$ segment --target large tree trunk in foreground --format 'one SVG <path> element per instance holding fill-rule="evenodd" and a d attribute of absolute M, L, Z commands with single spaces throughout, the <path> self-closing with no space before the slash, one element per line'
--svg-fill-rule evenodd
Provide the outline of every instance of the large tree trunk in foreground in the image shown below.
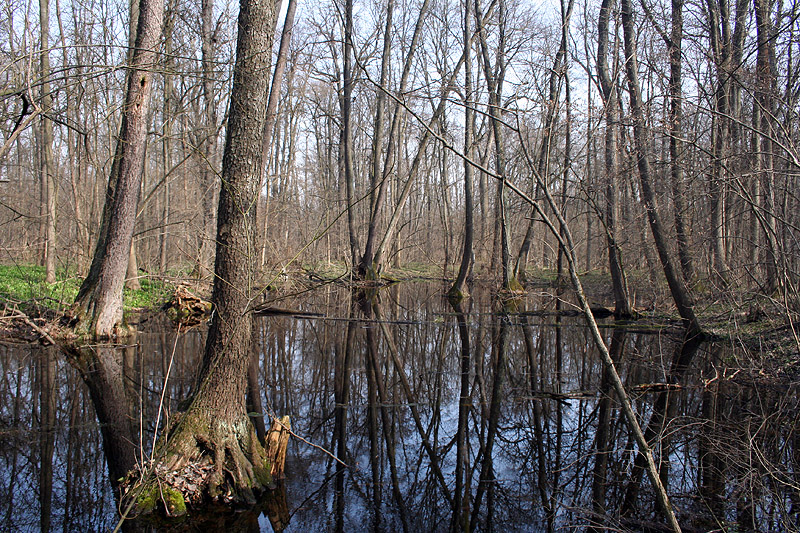
<path fill-rule="evenodd" d="M 254 287 L 256 260 L 254 237 L 256 221 L 255 216 L 262 167 L 261 142 L 266 112 L 267 83 L 275 14 L 274 3 L 255 0 L 241 0 L 237 52 L 222 173 L 223 186 L 220 194 L 217 231 L 217 248 L 213 296 L 215 310 L 209 331 L 204 358 L 194 395 L 187 410 L 157 449 L 155 472 L 166 470 L 180 476 L 192 476 L 193 489 L 177 483 L 169 489 L 173 499 L 179 492 L 183 500 L 195 505 L 210 501 L 238 505 L 255 503 L 255 496 L 266 490 L 272 481 L 266 453 L 247 414 L 245 403 L 251 344 L 252 318 L 249 308 Z M 147 483 L 147 478 L 136 503 L 153 503 L 148 494 L 162 494 L 165 481 Z"/>
<path fill-rule="evenodd" d="M 152 80 L 151 68 L 155 65 L 163 18 L 163 0 L 141 0 L 134 49 L 132 56 L 120 131 L 107 189 L 100 231 L 91 267 L 77 295 L 73 312 L 78 319 L 77 330 L 95 337 L 108 337 L 118 332 L 122 324 L 123 287 L 128 264 L 144 161 L 147 127 L 147 120 Z"/>

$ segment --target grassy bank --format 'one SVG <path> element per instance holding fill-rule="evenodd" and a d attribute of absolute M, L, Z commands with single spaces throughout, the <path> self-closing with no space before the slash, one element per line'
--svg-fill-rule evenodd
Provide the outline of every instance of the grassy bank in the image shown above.
<path fill-rule="evenodd" d="M 82 278 L 74 272 L 58 270 L 55 283 L 45 283 L 45 268 L 37 265 L 0 265 L 0 302 L 36 309 L 45 310 L 63 311 L 72 304 L 77 294 Z M 174 290 L 173 286 L 160 280 L 143 276 L 140 280 L 141 290 L 125 290 L 124 305 L 126 311 L 145 308 L 156 308 L 167 300 Z"/>

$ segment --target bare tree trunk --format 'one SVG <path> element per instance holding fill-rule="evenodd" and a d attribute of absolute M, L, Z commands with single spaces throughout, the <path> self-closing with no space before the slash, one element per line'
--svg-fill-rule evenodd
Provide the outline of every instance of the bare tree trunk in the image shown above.
<path fill-rule="evenodd" d="M 125 288 L 132 290 L 140 290 L 141 286 L 138 275 L 138 264 L 135 240 L 132 240 L 130 250 L 128 263 L 126 271 L 126 275 Z"/>
<path fill-rule="evenodd" d="M 164 75 L 164 97 L 162 111 L 162 136 L 163 140 L 162 149 L 162 169 L 164 182 L 162 190 L 162 196 L 161 229 L 159 233 L 159 272 L 164 275 L 168 268 L 168 252 L 170 225 L 170 184 L 167 176 L 172 166 L 172 139 L 173 101 L 174 95 L 173 78 L 170 72 L 172 65 L 173 33 L 175 21 L 174 6 L 176 0 L 167 0 L 171 2 L 166 7 L 166 17 L 164 25 L 165 70 Z"/>
<path fill-rule="evenodd" d="M 392 216 L 386 228 L 382 239 L 376 249 L 373 261 L 373 267 L 376 272 L 380 271 L 387 247 L 393 237 L 403 209 L 411 191 L 412 186 L 425 156 L 425 150 L 432 137 L 431 131 L 442 116 L 451 91 L 453 87 L 453 83 L 464 62 L 463 54 L 454 67 L 451 75 L 442 85 L 442 92 L 437 106 L 432 116 L 425 127 L 425 132 L 417 147 L 415 156 L 407 173 L 407 179 L 400 193 Z"/>
<path fill-rule="evenodd" d="M 746 8 L 749 0 L 736 0 L 736 20 L 733 33 L 731 33 L 730 8 L 728 0 L 707 0 L 705 11 L 709 28 L 709 38 L 717 76 L 714 98 L 714 109 L 712 142 L 710 187 L 711 231 L 711 247 L 713 263 L 713 272 L 724 285 L 729 281 L 729 268 L 725 251 L 725 195 L 726 191 L 725 168 L 725 161 L 731 149 L 730 142 L 732 130 L 731 112 L 737 65 L 733 64 L 736 58 L 741 56 L 741 49 L 745 33 L 743 25 L 746 21 Z"/>
<path fill-rule="evenodd" d="M 255 207 L 259 196 L 262 172 L 261 139 L 263 134 L 267 103 L 267 78 L 263 74 L 269 67 L 274 26 L 275 3 L 241 0 L 236 58 L 222 171 L 223 188 L 220 192 L 213 299 L 215 307 L 199 377 L 188 408 L 166 440 L 160 444 L 157 460 L 169 470 L 176 470 L 210 458 L 217 468 L 191 492 L 183 492 L 184 497 L 193 501 L 197 498 L 244 504 L 254 503 L 256 494 L 264 491 L 271 480 L 265 451 L 259 442 L 245 405 L 251 351 L 253 318 L 250 307 L 255 288 L 257 257 L 254 238 L 256 230 Z M 158 493 L 160 484 L 158 480 L 145 480 L 144 489 Z"/>
<path fill-rule="evenodd" d="M 466 281 L 472 270 L 474 258 L 473 250 L 474 232 L 473 209 L 473 170 L 470 162 L 473 158 L 473 140 L 475 116 L 473 106 L 472 62 L 470 30 L 472 17 L 470 2 L 466 0 L 464 10 L 463 29 L 464 49 L 463 54 L 465 75 L 464 98 L 465 119 L 464 128 L 464 209 L 465 213 L 463 251 L 459 271 L 457 277 L 448 293 L 451 298 L 460 299 L 468 295 L 466 287 Z M 457 498 L 462 497 L 458 488 L 456 492 Z M 461 513 L 460 509 L 456 508 L 455 513 Z M 457 485 L 461 482 L 461 478 L 457 478 Z M 457 469 L 461 468 L 459 462 Z"/>
<path fill-rule="evenodd" d="M 684 218 L 686 213 L 684 177 L 682 156 L 683 150 L 683 125 L 682 55 L 683 19 L 683 0 L 672 0 L 671 31 L 669 42 L 667 43 L 670 61 L 670 78 L 669 82 L 670 96 L 669 111 L 670 133 L 669 147 L 675 223 L 678 251 L 682 275 L 687 283 L 691 283 L 694 276 L 694 271 L 691 252 L 689 248 L 688 233 Z"/>
<path fill-rule="evenodd" d="M 425 131 L 422 138 L 419 142 L 415 156 L 407 173 L 407 179 L 398 196 L 392 216 L 384 231 L 383 237 L 375 250 L 373 261 L 373 271 L 380 272 L 386 249 L 393 237 L 404 206 L 408 198 L 418 170 L 425 154 L 425 150 L 432 137 L 431 131 L 443 115 L 451 91 L 452 91 L 459 72 L 464 64 L 465 58 L 463 52 L 448 78 L 442 82 L 442 88 L 438 103 L 431 117 L 425 126 Z M 391 160 L 388 153 L 384 167 L 384 180 L 389 176 L 388 165 Z M 496 0 L 494 0 L 482 19 L 486 20 L 491 14 Z M 407 57 L 406 68 L 410 68 L 410 51 Z M 390 133 L 390 147 L 392 143 L 392 133 Z M 421 24 L 422 13 L 417 24 Z M 398 98 L 396 101 L 399 107 L 401 103 Z M 428 1 L 422 4 L 426 8 Z M 398 118 L 396 109 L 395 118 Z M 394 124 L 391 130 L 394 131 Z"/>
<path fill-rule="evenodd" d="M 561 37 L 559 49 L 553 62 L 553 66 L 550 72 L 547 111 L 543 128 L 543 136 L 539 151 L 537 166 L 537 171 L 547 184 L 549 178 L 551 149 L 553 143 L 554 131 L 559 121 L 558 108 L 562 81 L 567 74 L 566 59 L 568 48 L 568 32 L 574 1 L 568 0 L 567 4 L 561 3 Z M 536 220 L 531 209 L 528 226 L 515 263 L 514 276 L 521 281 L 525 281 L 528 257 L 532 242 Z"/>
<path fill-rule="evenodd" d="M 147 119 L 152 81 L 151 69 L 156 61 L 163 17 L 163 0 L 141 0 L 134 49 L 132 56 L 119 136 L 110 174 L 99 236 L 89 273 L 81 285 L 73 310 L 78 322 L 76 329 L 95 337 L 108 337 L 119 331 L 122 324 L 122 291 L 129 257 L 144 162 L 147 128 Z"/>
<path fill-rule="evenodd" d="M 371 267 L 375 238 L 380 211 L 377 203 L 379 199 L 382 203 L 382 196 L 378 192 L 381 187 L 379 181 L 381 174 L 381 151 L 383 147 L 385 103 L 391 57 L 391 32 L 394 8 L 394 0 L 388 0 L 386 10 L 386 19 L 384 32 L 380 79 L 376 97 L 376 106 L 372 140 L 372 156 L 370 172 L 370 208 L 370 224 L 365 248 L 358 265 L 355 265 L 355 273 L 359 278 L 372 277 L 377 277 L 374 272 L 369 272 Z"/>
<path fill-rule="evenodd" d="M 764 289 L 767 294 L 773 293 L 780 285 L 778 270 L 778 252 L 777 235 L 775 219 L 776 214 L 774 160 L 772 153 L 772 140 L 775 136 L 774 120 L 775 116 L 773 96 L 776 88 L 776 79 L 773 71 L 774 59 L 774 32 L 771 19 L 773 0 L 754 0 L 757 29 L 757 37 L 756 90 L 754 106 L 754 113 L 760 114 L 760 124 L 753 124 L 758 128 L 760 136 L 760 150 L 754 154 L 757 160 L 757 175 L 756 180 L 760 180 L 763 200 L 758 208 L 762 211 L 765 241 L 767 245 L 764 261 Z"/>
<path fill-rule="evenodd" d="M 49 0 L 39 0 L 40 16 L 40 36 L 41 42 L 40 73 L 42 81 L 41 88 L 41 106 L 45 113 L 41 119 L 40 142 L 40 167 L 42 202 L 42 212 L 41 223 L 43 227 L 44 252 L 43 257 L 45 268 L 45 282 L 50 283 L 55 282 L 56 234 L 56 191 L 53 158 L 52 154 L 53 132 L 52 120 L 46 115 L 52 111 L 52 99 L 49 79 L 50 73 L 49 46 Z"/>
<path fill-rule="evenodd" d="M 371 204 L 371 213 L 366 242 L 359 269 L 365 275 L 371 272 L 373 277 L 379 277 L 377 255 L 375 244 L 378 238 L 383 209 L 390 181 L 390 175 L 396 155 L 396 139 L 405 110 L 398 99 L 394 105 L 392 121 L 386 143 L 387 149 L 383 161 L 383 167 L 377 190 Z M 419 44 L 430 0 L 424 0 L 417 18 L 413 35 L 404 62 L 398 90 L 398 94 L 402 96 L 406 93 L 413 60 Z M 382 82 L 381 87 L 387 87 Z"/>
<path fill-rule="evenodd" d="M 608 55 L 609 23 L 614 0 L 602 0 L 598 22 L 598 41 L 597 68 L 602 92 L 605 121 L 605 138 L 604 153 L 605 175 L 605 230 L 610 272 L 615 303 L 615 315 L 619 317 L 631 315 L 626 277 L 622 263 L 621 252 L 617 242 L 617 230 L 616 226 L 617 208 L 617 130 L 619 126 L 619 106 L 616 82 L 611 78 L 607 59 Z"/>
<path fill-rule="evenodd" d="M 202 86 L 204 106 L 203 117 L 204 126 L 199 135 L 200 152 L 202 156 L 201 162 L 202 225 L 199 241 L 196 273 L 199 278 L 206 278 L 211 275 L 215 249 L 217 244 L 214 240 L 214 224 L 216 211 L 215 199 L 217 195 L 218 180 L 215 174 L 217 138 L 217 114 L 214 84 L 216 79 L 214 49 L 215 36 L 213 14 L 214 0 L 201 0 L 201 63 L 203 75 Z"/>
<path fill-rule="evenodd" d="M 265 206 L 263 217 L 263 231 L 259 237 L 262 241 L 260 245 L 261 249 L 260 267 L 266 265 L 267 255 L 267 237 L 270 215 L 270 203 L 272 187 L 269 178 L 271 165 L 269 164 L 270 147 L 277 146 L 277 142 L 273 142 L 276 136 L 275 127 L 277 122 L 278 106 L 293 33 L 296 8 L 296 0 L 289 0 L 281 34 L 281 39 L 274 71 L 268 94 L 267 111 L 262 140 L 262 151 L 263 165 L 266 170 L 260 188 L 264 190 L 264 183 L 266 179 Z M 272 151 L 277 153 L 277 147 Z"/>
<path fill-rule="evenodd" d="M 486 39 L 486 33 L 480 10 L 479 0 L 475 0 L 475 15 L 480 46 L 483 59 L 482 63 L 489 96 L 489 115 L 491 120 L 495 149 L 495 170 L 500 177 L 497 186 L 497 207 L 496 214 L 500 235 L 500 250 L 502 274 L 502 287 L 507 290 L 518 289 L 518 283 L 511 272 L 508 229 L 506 217 L 505 201 L 506 175 L 506 160 L 500 112 L 502 104 L 501 98 L 505 72 L 504 54 L 505 38 L 505 13 L 503 0 L 498 1 L 498 12 L 500 33 L 498 47 L 500 51 L 497 55 L 496 73 L 493 74 Z"/>
<path fill-rule="evenodd" d="M 634 137 L 640 181 L 649 223 L 665 276 L 673 298 L 679 313 L 691 337 L 702 331 L 694 312 L 694 301 L 689 289 L 681 277 L 676 272 L 667 246 L 666 237 L 660 218 L 656 209 L 655 195 L 652 185 L 649 140 L 643 112 L 638 74 L 638 64 L 632 12 L 630 0 L 622 0 L 622 17 L 625 57 L 625 65 L 628 82 L 631 113 L 633 120 Z"/>
<path fill-rule="evenodd" d="M 353 0 L 346 0 L 345 9 L 344 58 L 342 109 L 343 123 L 342 145 L 344 165 L 344 173 L 347 209 L 348 231 L 349 235 L 351 268 L 355 267 L 357 263 L 359 246 L 357 232 L 355 225 L 355 181 L 353 157 L 351 112 L 352 106 L 353 74 L 352 58 L 353 50 Z"/>

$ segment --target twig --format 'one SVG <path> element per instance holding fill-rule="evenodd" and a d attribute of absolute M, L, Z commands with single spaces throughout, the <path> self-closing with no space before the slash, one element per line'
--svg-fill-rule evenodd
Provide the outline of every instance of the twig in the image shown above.
<path fill-rule="evenodd" d="M 175 355 L 177 346 L 177 343 L 180 336 L 181 323 L 178 323 L 175 340 L 163 386 L 159 404 L 152 445 L 150 457 L 150 461 L 152 462 L 155 451 L 159 425 L 169 378 Z"/>
<path fill-rule="evenodd" d="M 14 309 L 19 315 L 14 315 L 10 318 L 18 318 L 21 320 L 37 332 L 51 344 L 57 346 L 58 344 L 49 333 L 38 326 L 25 314 L 20 311 L 15 307 Z"/>

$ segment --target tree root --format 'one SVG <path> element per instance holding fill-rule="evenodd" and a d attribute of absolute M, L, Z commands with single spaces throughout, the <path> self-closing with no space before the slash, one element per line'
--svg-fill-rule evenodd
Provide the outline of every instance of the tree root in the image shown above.
<path fill-rule="evenodd" d="M 245 413 L 227 420 L 193 410 L 182 415 L 179 422 L 157 447 L 154 461 L 129 473 L 121 488 L 123 508 L 130 508 L 136 514 L 162 514 L 170 518 L 186 513 L 188 508 L 198 508 L 215 504 L 231 507 L 249 507 L 255 505 L 258 497 L 275 487 L 271 472 L 273 466 L 257 437 L 253 426 Z M 275 450 L 281 458 L 285 457 L 286 439 L 280 439 L 283 450 Z"/>

